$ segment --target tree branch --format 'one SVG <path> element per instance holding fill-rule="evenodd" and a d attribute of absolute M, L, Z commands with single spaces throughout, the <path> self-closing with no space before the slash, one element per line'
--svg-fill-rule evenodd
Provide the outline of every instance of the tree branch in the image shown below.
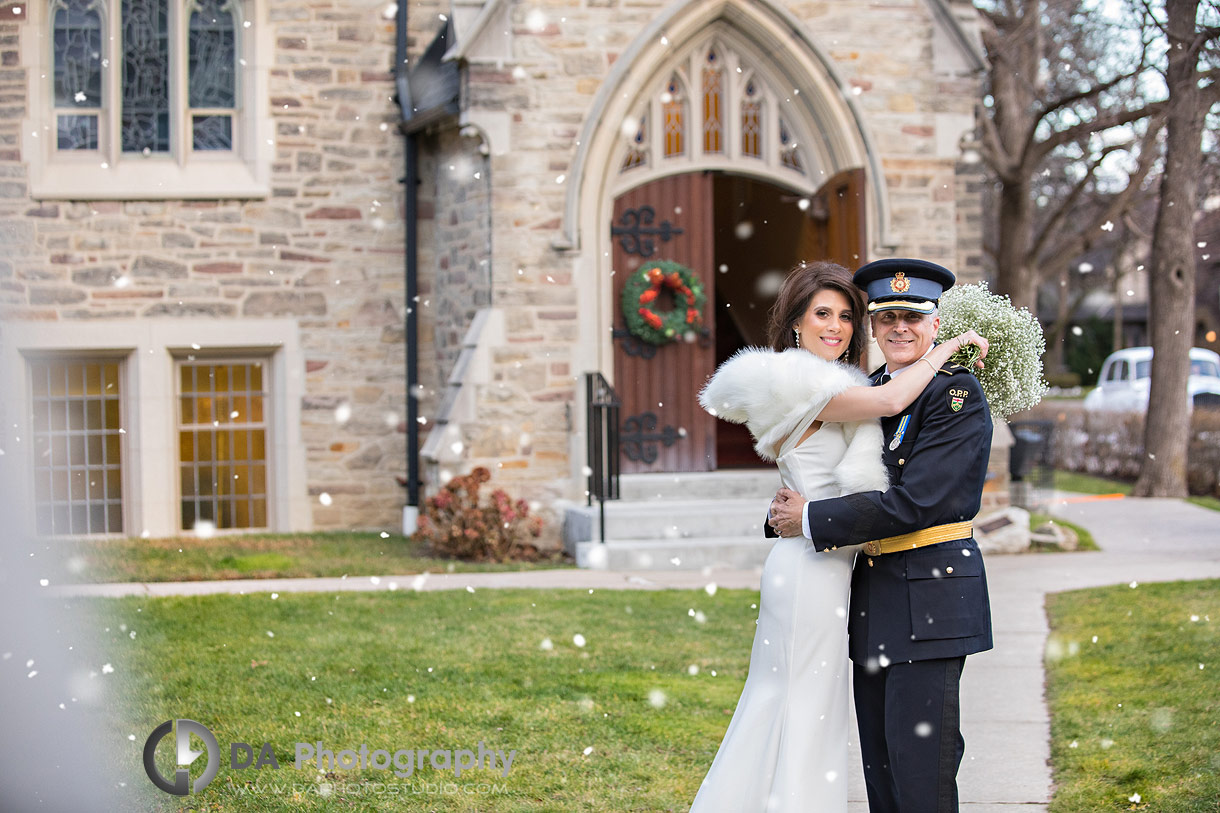
<path fill-rule="evenodd" d="M 1166 100 L 1147 104 L 1143 107 L 1133 110 L 1120 110 L 1101 115 L 1096 118 L 1053 133 L 1041 142 L 1036 142 L 1028 146 L 1022 160 L 1023 164 L 1037 165 L 1057 148 L 1091 134 L 1138 121 L 1151 115 L 1157 115 L 1167 104 Z"/>
<path fill-rule="evenodd" d="M 984 111 L 977 116 L 981 123 L 982 137 L 980 144 L 980 152 L 985 161 L 996 174 L 999 179 L 1006 183 L 1015 183 L 1020 179 L 1021 175 L 1019 162 L 1009 155 L 1004 146 L 993 117 Z"/>
<path fill-rule="evenodd" d="M 1132 72 L 1120 75 L 1108 81 L 1048 102 L 1041 106 L 1041 110 L 1038 116 L 1038 120 L 1055 111 L 1084 100 L 1097 96 L 1111 89 L 1124 81 L 1133 78 L 1146 69 L 1145 65 L 1141 62 L 1140 66 Z"/>
<path fill-rule="evenodd" d="M 1028 262 L 1032 265 L 1043 253 L 1043 249 L 1068 213 L 1071 212 L 1090 182 L 1095 176 L 1096 170 L 1107 156 L 1116 151 L 1128 148 L 1130 144 L 1108 146 L 1089 164 L 1087 172 L 1073 187 L 1069 194 L 1061 201 L 1037 235 L 1027 254 Z"/>
<path fill-rule="evenodd" d="M 1154 147 L 1163 123 L 1159 114 L 1151 123 L 1141 142 L 1139 163 L 1135 172 L 1130 175 L 1127 187 L 1112 198 L 1109 205 L 1090 223 L 1075 232 L 1071 237 L 1048 249 L 1036 258 L 1035 268 L 1043 268 L 1042 258 L 1064 257 L 1075 258 L 1088 250 L 1094 241 L 1097 232 L 1103 224 L 1121 219 L 1128 209 L 1154 164 L 1157 153 Z"/>

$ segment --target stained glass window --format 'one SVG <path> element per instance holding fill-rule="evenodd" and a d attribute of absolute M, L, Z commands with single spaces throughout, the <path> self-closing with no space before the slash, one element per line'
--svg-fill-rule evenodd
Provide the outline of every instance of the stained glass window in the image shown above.
<path fill-rule="evenodd" d="M 63 150 L 97 150 L 99 145 L 99 119 L 102 102 L 102 51 L 103 35 L 101 10 L 94 0 L 66 0 L 53 6 L 54 102 L 56 108 L 57 148 Z"/>
<path fill-rule="evenodd" d="M 742 127 L 742 154 L 761 159 L 761 109 L 762 105 L 758 87 L 752 79 L 746 82 L 745 95 L 741 105 Z"/>
<path fill-rule="evenodd" d="M 662 107 L 664 118 L 664 155 L 667 157 L 685 154 L 686 102 L 680 81 L 676 75 L 667 84 L 666 90 L 662 98 Z"/>
<path fill-rule="evenodd" d="M 183 530 L 194 529 L 199 522 L 213 523 L 215 528 L 255 528 L 267 526 L 267 394 L 263 365 L 258 361 L 241 363 L 182 363 L 179 367 L 179 461 L 181 496 L 181 526 Z"/>
<path fill-rule="evenodd" d="M 703 73 L 704 153 L 723 153 L 722 86 L 722 73 L 719 56 L 715 50 L 710 50 L 707 55 Z"/>
<path fill-rule="evenodd" d="M 197 0 L 194 4 L 189 19 L 188 42 L 189 101 L 192 123 L 192 145 L 195 150 L 232 150 L 232 112 L 236 104 L 236 30 L 232 0 Z"/>
<path fill-rule="evenodd" d="M 123 152 L 167 152 L 170 148 L 169 36 L 167 3 L 163 0 L 122 0 L 121 9 L 123 61 L 121 131 L 121 144 Z"/>
<path fill-rule="evenodd" d="M 638 129 L 632 139 L 620 170 L 625 171 L 646 164 L 648 157 L 647 128 L 647 114 L 640 117 Z"/>
<path fill-rule="evenodd" d="M 119 360 L 38 359 L 30 362 L 33 426 L 35 516 L 39 535 L 81 535 L 123 532 L 122 501 L 122 435 Z"/>

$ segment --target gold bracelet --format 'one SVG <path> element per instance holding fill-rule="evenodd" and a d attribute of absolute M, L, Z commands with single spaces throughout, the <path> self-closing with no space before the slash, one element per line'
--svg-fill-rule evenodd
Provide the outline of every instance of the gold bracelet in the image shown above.
<path fill-rule="evenodd" d="M 938 370 L 931 363 L 926 357 L 921 357 L 920 361 L 923 361 L 928 364 L 929 368 L 932 369 L 933 377 L 937 376 Z"/>

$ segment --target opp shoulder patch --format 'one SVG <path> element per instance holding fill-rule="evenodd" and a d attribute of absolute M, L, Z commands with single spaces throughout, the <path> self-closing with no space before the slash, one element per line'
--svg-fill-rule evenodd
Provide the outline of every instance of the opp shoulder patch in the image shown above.
<path fill-rule="evenodd" d="M 969 390 L 963 387 L 951 387 L 947 390 L 948 404 L 952 412 L 960 412 L 970 394 Z"/>

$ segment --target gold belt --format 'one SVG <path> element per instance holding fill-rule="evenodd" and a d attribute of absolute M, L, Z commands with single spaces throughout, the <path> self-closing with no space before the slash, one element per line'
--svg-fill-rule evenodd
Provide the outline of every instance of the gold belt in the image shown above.
<path fill-rule="evenodd" d="M 972 521 L 965 521 L 935 526 L 904 534 L 867 542 L 863 547 L 866 554 L 872 556 L 912 549 L 954 540 L 964 539 L 972 537 Z"/>

